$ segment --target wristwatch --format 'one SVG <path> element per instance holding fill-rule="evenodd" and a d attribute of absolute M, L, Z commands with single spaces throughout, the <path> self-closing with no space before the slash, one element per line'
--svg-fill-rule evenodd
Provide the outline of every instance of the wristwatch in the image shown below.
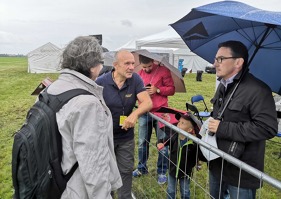
<path fill-rule="evenodd" d="M 159 95 L 160 92 L 160 89 L 158 87 L 156 91 Z"/>

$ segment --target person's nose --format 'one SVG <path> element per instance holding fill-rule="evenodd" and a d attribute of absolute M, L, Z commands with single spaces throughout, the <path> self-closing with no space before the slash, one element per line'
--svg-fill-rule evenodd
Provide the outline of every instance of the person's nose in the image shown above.
<path fill-rule="evenodd" d="M 135 68 L 134 64 L 130 64 L 129 67 L 130 70 L 134 70 L 134 66 Z"/>
<path fill-rule="evenodd" d="M 213 66 L 216 68 L 219 64 L 217 61 L 214 61 Z"/>

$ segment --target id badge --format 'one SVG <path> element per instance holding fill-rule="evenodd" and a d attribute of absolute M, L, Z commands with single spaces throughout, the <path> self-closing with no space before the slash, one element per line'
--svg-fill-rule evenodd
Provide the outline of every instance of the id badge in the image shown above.
<path fill-rule="evenodd" d="M 124 122 L 127 117 L 128 116 L 121 115 L 119 121 L 119 125 L 122 126 L 123 126 Z"/>

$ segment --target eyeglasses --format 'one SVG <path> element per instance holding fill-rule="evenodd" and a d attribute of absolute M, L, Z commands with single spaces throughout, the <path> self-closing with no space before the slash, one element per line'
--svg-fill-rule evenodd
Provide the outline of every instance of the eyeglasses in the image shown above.
<path fill-rule="evenodd" d="M 241 57 L 216 57 L 215 56 L 214 61 L 218 63 L 222 63 L 223 60 L 228 59 L 236 59 Z"/>

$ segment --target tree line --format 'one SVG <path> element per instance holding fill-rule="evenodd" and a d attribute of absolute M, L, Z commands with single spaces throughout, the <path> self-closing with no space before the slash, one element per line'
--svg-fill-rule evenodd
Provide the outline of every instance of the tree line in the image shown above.
<path fill-rule="evenodd" d="M 24 57 L 27 55 L 19 54 L 0 54 L 0 57 Z"/>

